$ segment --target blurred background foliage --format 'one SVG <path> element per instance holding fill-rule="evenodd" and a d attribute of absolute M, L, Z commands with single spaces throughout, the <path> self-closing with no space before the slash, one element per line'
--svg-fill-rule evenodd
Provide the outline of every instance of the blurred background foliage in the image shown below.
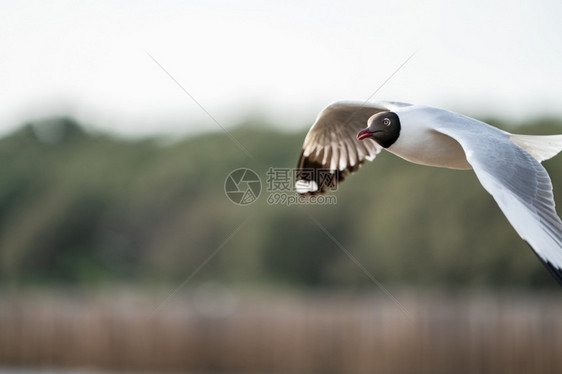
<path fill-rule="evenodd" d="M 548 273 L 511 227 L 491 197 L 485 192 L 472 172 L 430 168 L 411 164 L 384 152 L 373 162 L 342 184 L 336 194 L 338 204 L 287 206 L 267 204 L 266 175 L 268 168 L 291 168 L 295 166 L 305 132 L 289 133 L 274 129 L 256 119 L 232 129 L 232 134 L 243 143 L 254 158 L 249 158 L 224 133 L 220 132 L 173 140 L 158 138 L 134 140 L 118 138 L 88 130 L 70 118 L 55 118 L 28 124 L 0 140 L 0 157 L 4 160 L 0 176 L 0 287 L 67 285 L 93 287 L 110 284 L 172 285 L 182 282 L 216 250 L 221 249 L 192 279 L 194 283 L 215 280 L 237 285 L 358 290 L 374 287 L 372 283 L 307 214 L 312 215 L 382 283 L 448 288 L 538 288 L 558 287 Z M 255 204 L 240 207 L 230 202 L 224 194 L 224 181 L 229 172 L 242 166 L 256 170 L 263 183 L 262 194 Z M 525 133 L 561 133 L 562 121 L 543 119 L 510 130 Z M 562 157 L 545 162 L 556 188 L 562 185 Z M 502 121 L 490 120 L 495 125 L 506 128 Z"/>

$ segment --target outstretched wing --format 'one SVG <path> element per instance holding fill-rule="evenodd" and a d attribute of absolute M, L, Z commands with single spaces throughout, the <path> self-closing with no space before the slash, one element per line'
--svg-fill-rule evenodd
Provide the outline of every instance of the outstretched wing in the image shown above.
<path fill-rule="evenodd" d="M 464 150 L 468 160 L 482 185 L 493 197 L 511 224 L 522 238 L 528 243 L 557 281 L 562 285 L 562 223 L 555 210 L 551 181 L 547 172 L 533 156 L 510 140 L 510 134 L 467 117 L 452 113 L 439 119 L 436 130 L 458 141 Z"/>
<path fill-rule="evenodd" d="M 354 172 L 367 160 L 372 161 L 382 148 L 373 139 L 366 139 L 359 141 L 356 138 L 358 132 L 367 126 L 367 120 L 376 113 L 388 110 L 386 106 L 381 105 L 350 102 L 335 102 L 324 109 L 319 115 L 306 136 L 297 168 L 295 189 L 298 193 L 304 195 L 323 193 L 329 189 L 333 189 L 350 173 Z"/>

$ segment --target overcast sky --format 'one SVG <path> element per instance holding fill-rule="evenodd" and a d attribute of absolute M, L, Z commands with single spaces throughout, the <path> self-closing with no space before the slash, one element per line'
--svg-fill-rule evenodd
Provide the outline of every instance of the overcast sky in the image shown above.
<path fill-rule="evenodd" d="M 105 130 L 135 136 L 147 134 L 221 130 L 207 115 L 147 54 L 152 55 L 221 125 L 230 126 L 253 114 L 258 114 L 281 126 L 297 129 L 311 124 L 319 110 L 336 99 L 365 100 L 415 51 L 414 57 L 376 94 L 373 100 L 394 100 L 439 106 L 473 115 L 506 117 L 514 122 L 538 115 L 562 115 L 562 2 L 558 1 L 379 1 L 270 1 L 248 0 L 226 1 L 115 1 L 2 1 L 0 8 L 0 134 L 6 134 L 24 121 L 53 115 L 68 114 Z"/>

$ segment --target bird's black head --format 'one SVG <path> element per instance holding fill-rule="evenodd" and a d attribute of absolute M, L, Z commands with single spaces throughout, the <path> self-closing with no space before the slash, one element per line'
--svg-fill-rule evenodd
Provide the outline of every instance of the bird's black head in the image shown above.
<path fill-rule="evenodd" d="M 378 113 L 370 117 L 367 122 L 368 127 L 362 130 L 358 133 L 357 138 L 359 140 L 370 138 L 374 140 L 380 145 L 385 148 L 390 147 L 399 137 L 401 127 L 399 118 L 397 114 L 393 112 L 388 111 Z"/>

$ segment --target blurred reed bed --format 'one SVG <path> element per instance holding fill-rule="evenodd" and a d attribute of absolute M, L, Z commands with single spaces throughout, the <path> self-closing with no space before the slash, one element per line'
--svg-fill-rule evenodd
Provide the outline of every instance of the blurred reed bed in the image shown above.
<path fill-rule="evenodd" d="M 400 293 L 395 295 L 407 312 L 383 294 L 355 296 L 335 295 L 271 295 L 253 296 L 219 292 L 200 292 L 179 296 L 155 309 L 164 298 L 127 293 L 101 297 L 72 295 L 3 297 L 0 301 L 0 368 L 68 368 L 92 370 L 210 373 L 456 373 L 561 373 L 562 367 L 562 302 L 556 294 L 527 295 L 511 294 L 498 297 L 491 294 L 466 294 L 459 295 Z"/>

